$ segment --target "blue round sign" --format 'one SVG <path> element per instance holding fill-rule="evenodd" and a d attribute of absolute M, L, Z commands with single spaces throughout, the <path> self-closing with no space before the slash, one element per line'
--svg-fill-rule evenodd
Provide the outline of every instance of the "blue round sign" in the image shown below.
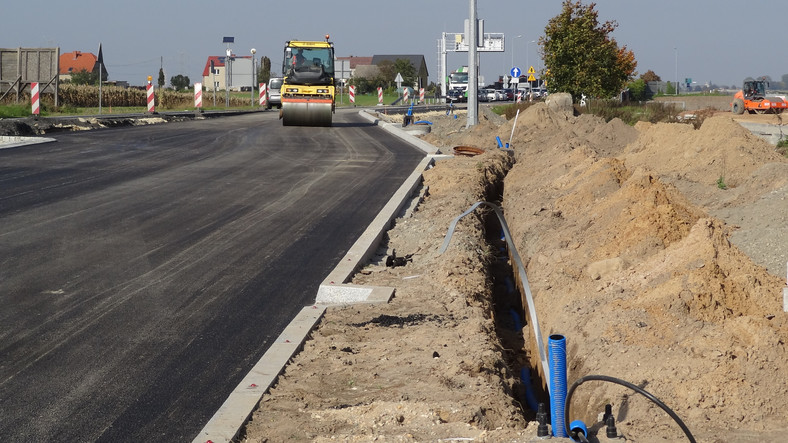
<path fill-rule="evenodd" d="M 513 67 L 510 72 L 512 77 L 520 77 L 521 72 L 522 72 L 519 67 Z"/>

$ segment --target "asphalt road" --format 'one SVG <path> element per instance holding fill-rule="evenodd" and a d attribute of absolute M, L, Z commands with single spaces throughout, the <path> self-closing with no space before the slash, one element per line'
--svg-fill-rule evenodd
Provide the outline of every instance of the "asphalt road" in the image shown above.
<path fill-rule="evenodd" d="M 234 117 L 56 135 L 56 142 L 0 151 L 0 441 L 190 441 L 299 310 L 313 301 L 319 284 L 424 155 L 350 112 L 336 114 L 333 128 L 282 127 L 274 111 Z"/>

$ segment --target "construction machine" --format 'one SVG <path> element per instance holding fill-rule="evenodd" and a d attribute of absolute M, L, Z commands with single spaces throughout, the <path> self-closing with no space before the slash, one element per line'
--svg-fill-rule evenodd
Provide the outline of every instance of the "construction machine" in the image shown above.
<path fill-rule="evenodd" d="M 333 43 L 329 41 L 329 35 L 325 35 L 325 41 L 288 41 L 285 46 L 282 70 L 283 82 L 281 88 L 281 101 L 280 118 L 285 126 L 331 126 L 335 103 L 334 52 Z"/>
<path fill-rule="evenodd" d="M 743 82 L 743 88 L 734 95 L 734 99 L 731 105 L 731 109 L 734 114 L 742 114 L 746 111 L 752 114 L 757 113 L 781 113 L 788 107 L 788 103 L 784 97 L 776 96 L 766 97 L 766 88 L 769 84 L 763 79 L 758 80 L 748 79 Z"/>

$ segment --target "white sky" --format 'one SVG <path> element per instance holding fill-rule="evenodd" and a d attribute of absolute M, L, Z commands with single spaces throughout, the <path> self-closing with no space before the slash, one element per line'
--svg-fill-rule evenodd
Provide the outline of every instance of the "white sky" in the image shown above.
<path fill-rule="evenodd" d="M 328 32 L 339 56 L 371 56 L 377 54 L 424 54 L 432 83 L 438 81 L 437 42 L 443 32 L 460 33 L 469 14 L 469 0 L 338 0 L 328 1 L 306 0 L 227 0 L 217 1 L 191 0 L 138 0 L 127 2 L 104 0 L 4 1 L 0 31 L 0 47 L 61 47 L 61 53 L 77 51 L 96 53 L 101 42 L 110 80 L 124 80 L 133 85 L 143 85 L 148 75 L 157 76 L 162 58 L 166 79 L 179 74 L 188 76 L 192 82 L 199 81 L 208 56 L 224 54 L 223 36 L 235 36 L 234 53 L 249 56 L 251 47 L 257 48 L 257 57 L 269 56 L 275 69 L 281 62 L 283 43 L 289 39 L 320 40 Z M 691 78 L 698 83 L 712 82 L 719 85 L 740 85 L 745 77 L 769 76 L 778 81 L 788 72 L 788 57 L 785 52 L 788 0 L 662 0 L 658 2 L 638 0 L 595 0 L 601 21 L 614 19 L 619 25 L 612 37 L 635 52 L 638 75 L 651 69 L 665 80 Z M 485 20 L 485 31 L 506 34 L 506 53 L 482 53 L 480 70 L 487 83 L 510 70 L 512 63 L 526 71 L 526 60 L 538 69 L 540 65 L 536 42 L 549 20 L 561 11 L 560 0 L 477 0 L 477 18 Z M 467 63 L 467 54 L 449 53 L 449 71 Z"/>

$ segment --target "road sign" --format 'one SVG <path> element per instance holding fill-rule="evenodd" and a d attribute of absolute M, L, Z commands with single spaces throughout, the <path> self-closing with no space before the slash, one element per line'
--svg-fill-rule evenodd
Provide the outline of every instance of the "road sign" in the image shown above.
<path fill-rule="evenodd" d="M 533 66 L 530 66 L 527 72 L 530 74 L 534 74 L 535 72 L 535 70 Z"/>
<path fill-rule="evenodd" d="M 534 75 L 533 74 L 529 74 L 528 81 L 535 81 L 536 79 Z"/>
<path fill-rule="evenodd" d="M 398 72 L 396 77 L 395 80 L 397 87 L 398 91 L 402 86 L 401 85 L 404 80 L 400 73 Z"/>
<path fill-rule="evenodd" d="M 512 77 L 516 77 L 515 78 L 519 77 L 522 71 L 521 71 L 519 67 L 513 67 L 510 72 Z"/>

